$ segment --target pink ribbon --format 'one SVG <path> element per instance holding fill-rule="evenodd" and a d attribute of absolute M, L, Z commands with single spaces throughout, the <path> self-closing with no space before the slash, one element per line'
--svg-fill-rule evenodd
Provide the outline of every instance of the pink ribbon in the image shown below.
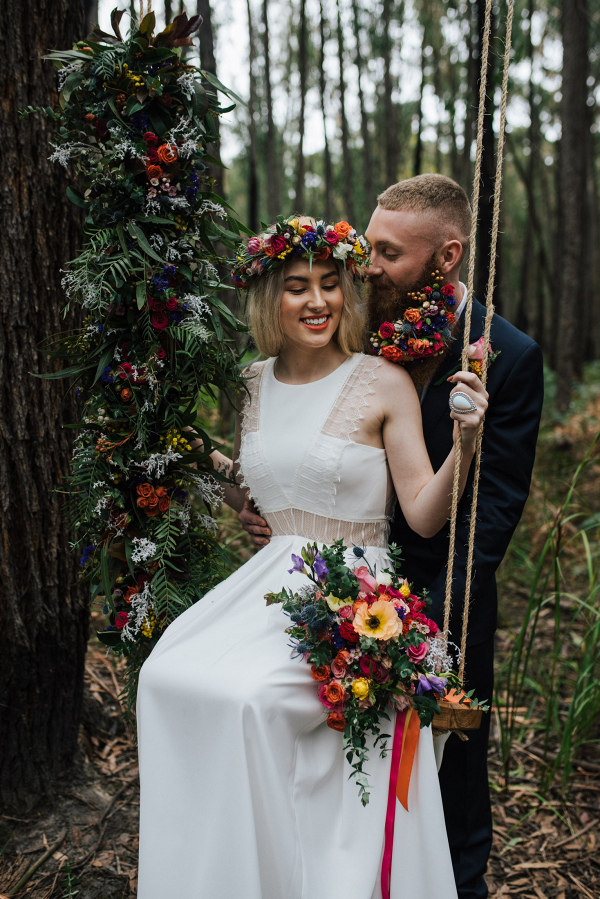
<path fill-rule="evenodd" d="M 383 899 L 390 899 L 390 893 L 391 871 L 396 805 L 397 798 L 396 793 L 402 750 L 403 737 L 408 709 L 396 715 L 395 729 L 393 739 L 387 809 L 385 825 L 385 836 L 381 875 L 381 888 Z"/>

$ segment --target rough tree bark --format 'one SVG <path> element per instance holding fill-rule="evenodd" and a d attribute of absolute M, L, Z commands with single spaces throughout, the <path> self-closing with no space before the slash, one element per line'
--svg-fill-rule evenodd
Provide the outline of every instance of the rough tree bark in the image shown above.
<path fill-rule="evenodd" d="M 484 119 L 484 129 L 481 168 L 481 180 L 477 242 L 477 259 L 475 283 L 475 294 L 481 303 L 485 302 L 490 263 L 495 177 L 495 140 L 493 128 L 494 64 L 496 57 L 494 51 L 494 13 L 492 8 L 492 16 L 487 74 L 487 86 Z M 477 0 L 477 23 L 478 47 L 477 62 L 478 74 L 474 109 L 478 109 L 480 80 L 479 76 L 483 44 L 483 34 L 485 19 L 485 0 Z M 500 279 L 500 241 L 499 239 L 496 259 L 497 283 Z M 501 312 L 499 292 L 495 291 L 494 300 L 497 310 Z"/>
<path fill-rule="evenodd" d="M 256 123 L 255 119 L 256 109 L 256 66 L 255 35 L 250 0 L 247 0 L 248 37 L 249 41 L 249 71 L 250 79 L 248 109 L 249 135 L 249 146 L 248 197 L 248 227 L 257 233 L 259 226 L 258 199 L 258 173 Z"/>
<path fill-rule="evenodd" d="M 421 74 L 420 87 L 417 114 L 417 131 L 413 169 L 413 175 L 417 176 L 421 174 L 423 151 L 422 131 L 423 117 L 423 101 L 425 82 L 425 73 L 426 59 L 425 55 L 426 43 L 426 29 L 424 24 L 421 45 L 421 56 L 420 60 Z"/>
<path fill-rule="evenodd" d="M 267 119 L 266 144 L 265 148 L 267 179 L 267 207 L 270 221 L 274 221 L 280 212 L 278 165 L 276 147 L 276 134 L 273 111 L 269 39 L 268 6 L 268 0 L 263 0 L 262 10 L 263 30 L 264 74 Z"/>
<path fill-rule="evenodd" d="M 574 354 L 580 350 L 574 346 L 574 322 L 581 295 L 583 258 L 583 239 L 586 179 L 586 154 L 582 150 L 586 147 L 588 122 L 587 107 L 587 79 L 589 68 L 589 14 L 587 0 L 562 0 L 562 23 L 563 57 L 561 115 L 562 122 L 560 179 L 562 227 L 562 276 L 558 332 L 561 336 L 557 346 L 557 391 L 556 400 L 559 411 L 566 411 L 570 403 L 574 368 Z"/>
<path fill-rule="evenodd" d="M 304 210 L 304 195 L 305 163 L 303 150 L 305 129 L 305 114 L 307 83 L 307 71 L 308 67 L 307 52 L 307 32 L 306 9 L 306 0 L 301 0 L 300 7 L 299 41 L 298 64 L 300 84 L 300 109 L 298 129 L 299 135 L 296 175 L 296 208 L 301 214 Z"/>
<path fill-rule="evenodd" d="M 0 731 L 3 737 L 0 758 L 0 804 L 4 807 L 30 807 L 36 799 L 51 791 L 53 780 L 68 768 L 76 748 L 82 700 L 84 659 L 88 630 L 88 604 L 77 582 L 77 559 L 71 554 L 57 489 L 69 468 L 71 442 L 62 422 L 77 419 L 74 398 L 63 403 L 65 384 L 40 380 L 29 374 L 50 371 L 49 359 L 39 349 L 41 341 L 74 323 L 73 316 L 64 321 L 61 312 L 66 300 L 60 286 L 60 266 L 75 255 L 82 239 L 80 214 L 64 195 L 70 177 L 48 159 L 49 125 L 38 115 L 19 122 L 18 110 L 28 105 L 50 105 L 56 98 L 56 69 L 39 58 L 51 47 L 69 47 L 86 32 L 82 0 L 4 0 L 0 5 L 0 32 L 3 37 L 0 71 L 1 98 L 0 143 L 3 149 L 3 176 L 0 188 L 3 239 L 0 245 L 0 528 Z"/>
<path fill-rule="evenodd" d="M 320 14 L 319 26 L 320 38 L 319 81 L 320 101 L 324 134 L 324 162 L 325 202 L 324 215 L 327 220 L 331 219 L 333 212 L 332 164 L 327 131 L 326 92 L 325 53 L 325 18 L 323 4 L 323 0 L 319 0 Z"/>
<path fill-rule="evenodd" d="M 171 23 L 172 19 L 172 0 L 164 0 L 164 6 L 165 24 L 167 25 Z"/>
<path fill-rule="evenodd" d="M 357 0 L 352 0 L 353 21 L 356 49 L 355 60 L 358 76 L 358 91 L 361 121 L 361 133 L 363 144 L 363 171 L 365 198 L 367 209 L 372 210 L 376 204 L 376 199 L 373 187 L 373 179 L 371 145 L 371 139 L 369 131 L 369 120 L 365 102 L 363 86 L 364 63 L 361 48 L 361 33 L 358 4 Z"/>

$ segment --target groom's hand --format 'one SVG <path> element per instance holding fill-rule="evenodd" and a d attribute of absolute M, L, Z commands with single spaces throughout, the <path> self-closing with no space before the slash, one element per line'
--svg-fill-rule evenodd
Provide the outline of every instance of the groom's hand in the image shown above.
<path fill-rule="evenodd" d="M 238 517 L 242 526 L 250 536 L 256 548 L 259 549 L 268 544 L 271 535 L 271 531 L 266 522 L 257 512 L 254 502 L 250 499 L 245 499 L 244 505 Z"/>

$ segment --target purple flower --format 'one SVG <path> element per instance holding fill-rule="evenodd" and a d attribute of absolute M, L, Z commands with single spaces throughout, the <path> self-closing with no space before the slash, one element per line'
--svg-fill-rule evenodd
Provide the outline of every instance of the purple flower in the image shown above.
<path fill-rule="evenodd" d="M 314 562 L 314 568 L 317 578 L 321 583 L 325 583 L 327 575 L 329 571 L 324 561 L 317 551 Z"/>
<path fill-rule="evenodd" d="M 317 241 L 317 235 L 313 232 L 307 232 L 302 238 L 302 245 L 307 249 L 314 249 L 316 245 Z"/>
<path fill-rule="evenodd" d="M 439 694 L 444 694 L 447 684 L 447 678 L 440 677 L 430 674 L 420 674 L 416 690 L 417 695 L 423 695 L 428 692 L 433 691 Z"/>
<path fill-rule="evenodd" d="M 186 199 L 191 203 L 195 201 L 198 194 L 198 188 L 194 185 L 188 186 L 185 190 L 184 194 Z"/>
<path fill-rule="evenodd" d="M 81 567 L 84 567 L 93 553 L 97 545 L 89 545 L 84 548 L 80 564 Z"/>
<path fill-rule="evenodd" d="M 293 565 L 292 569 L 287 570 L 289 574 L 293 573 L 296 571 L 303 572 L 305 564 L 303 559 L 299 556 L 292 554 L 291 558 L 292 558 Z"/>

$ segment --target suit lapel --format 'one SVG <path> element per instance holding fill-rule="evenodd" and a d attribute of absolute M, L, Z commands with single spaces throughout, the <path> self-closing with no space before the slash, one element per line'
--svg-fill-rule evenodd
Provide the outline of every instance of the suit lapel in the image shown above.
<path fill-rule="evenodd" d="M 423 430 L 425 439 L 429 437 L 438 424 L 443 415 L 448 414 L 448 406 L 449 396 L 454 385 L 447 382 L 446 378 L 460 361 L 464 336 L 464 313 L 462 314 L 456 337 L 448 354 L 435 374 L 425 396 L 422 406 Z M 485 309 L 474 297 L 470 331 L 470 343 L 477 342 L 483 331 L 483 320 L 485 316 Z"/>

